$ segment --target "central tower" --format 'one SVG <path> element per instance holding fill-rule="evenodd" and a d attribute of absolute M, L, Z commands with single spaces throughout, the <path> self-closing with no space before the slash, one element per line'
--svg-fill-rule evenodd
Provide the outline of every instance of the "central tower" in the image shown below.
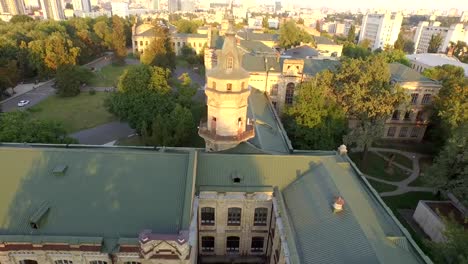
<path fill-rule="evenodd" d="M 207 82 L 205 92 L 207 99 L 208 113 L 207 122 L 200 124 L 199 131 L 199 135 L 206 141 L 206 151 L 219 151 L 235 147 L 240 143 L 254 137 L 254 129 L 247 118 L 247 104 L 250 93 L 248 85 L 250 74 L 242 68 L 240 55 L 238 50 L 234 31 L 232 10 L 227 14 L 229 23 L 222 49 L 217 52 L 217 65 L 206 73 Z"/>

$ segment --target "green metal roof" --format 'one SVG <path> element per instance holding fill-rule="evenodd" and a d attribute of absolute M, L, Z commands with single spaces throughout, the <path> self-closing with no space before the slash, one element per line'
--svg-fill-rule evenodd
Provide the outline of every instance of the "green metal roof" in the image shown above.
<path fill-rule="evenodd" d="M 156 233 L 175 233 L 183 229 L 188 229 L 190 223 L 192 191 L 192 182 L 194 175 L 194 165 L 195 154 L 191 152 L 179 153 L 162 153 L 146 150 L 87 148 L 31 148 L 1 147 L 0 152 L 0 166 L 2 170 L 2 177 L 0 187 L 0 235 L 61 236 L 88 236 L 110 238 L 137 237 L 139 232 L 145 229 L 151 229 Z M 49 203 L 49 210 L 42 216 L 38 230 L 30 227 L 29 219 L 43 202 Z M 52 174 L 56 165 L 65 165 L 69 167 L 64 174 L 59 176 Z"/>
<path fill-rule="evenodd" d="M 331 60 L 325 59 L 321 60 L 313 59 L 304 59 L 304 73 L 305 73 L 311 76 L 315 76 L 316 74 L 325 70 L 329 70 L 334 71 L 340 64 L 340 62 L 335 60 Z"/>
<path fill-rule="evenodd" d="M 292 148 L 289 139 L 280 122 L 277 122 L 274 111 L 265 94 L 256 89 L 251 89 L 251 93 L 248 99 L 248 117 L 255 120 L 255 137 L 250 142 L 259 148 L 265 151 L 279 153 L 289 153 Z"/>
<path fill-rule="evenodd" d="M 337 44 L 330 39 L 326 37 L 320 36 L 313 36 L 314 39 L 317 44 L 334 45 L 332 44 L 337 45 L 339 44 Z"/>
<path fill-rule="evenodd" d="M 264 41 L 278 41 L 279 37 L 279 34 L 275 34 L 259 33 L 254 33 L 242 31 L 241 31 L 236 34 L 239 36 L 239 37 L 245 40 Z"/>
<path fill-rule="evenodd" d="M 390 63 L 389 65 L 391 76 L 392 79 L 398 82 L 420 82 L 429 83 L 437 85 L 438 83 L 435 81 L 424 76 L 417 71 L 405 65 L 398 63 Z"/>
<path fill-rule="evenodd" d="M 276 54 L 276 50 L 273 49 L 267 46 L 261 42 L 260 41 L 246 40 L 240 40 L 239 46 L 247 52 L 259 53 L 266 54 L 264 53 L 272 54 Z"/>

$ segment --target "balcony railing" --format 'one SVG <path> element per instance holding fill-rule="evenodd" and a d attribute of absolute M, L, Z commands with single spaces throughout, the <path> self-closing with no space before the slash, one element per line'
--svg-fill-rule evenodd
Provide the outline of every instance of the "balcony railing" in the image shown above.
<path fill-rule="evenodd" d="M 255 136 L 255 132 L 254 127 L 253 125 L 246 125 L 246 131 L 237 133 L 237 135 L 227 136 L 219 135 L 217 134 L 215 129 L 208 129 L 207 124 L 206 122 L 201 122 L 199 126 L 199 135 L 204 138 L 207 138 L 212 140 L 221 141 L 232 142 L 239 141 L 245 141 Z"/>

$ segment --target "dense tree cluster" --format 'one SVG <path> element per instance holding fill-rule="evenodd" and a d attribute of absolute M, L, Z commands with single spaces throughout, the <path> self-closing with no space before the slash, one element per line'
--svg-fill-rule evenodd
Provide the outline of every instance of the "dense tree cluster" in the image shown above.
<path fill-rule="evenodd" d="M 130 30 L 130 22 L 117 17 L 111 19 L 107 17 L 99 17 L 95 19 L 87 18 L 74 18 L 64 21 L 54 21 L 50 20 L 38 21 L 25 16 L 14 16 L 9 23 L 0 22 L 0 73 L 8 72 L 8 75 L 0 74 L 0 94 L 5 89 L 16 85 L 17 81 L 30 79 L 36 76 L 41 79 L 53 76 L 61 65 L 76 65 L 88 62 L 95 58 L 107 50 L 114 50 L 119 54 L 120 49 L 125 49 Z M 117 33 L 114 24 L 119 25 Z M 120 41 L 116 41 L 118 34 Z M 121 37 L 123 31 L 123 42 Z"/>
<path fill-rule="evenodd" d="M 16 111 L 0 114 L 0 142 L 16 142 L 39 143 L 51 143 L 62 144 L 77 143 L 74 139 L 68 137 L 66 132 L 62 125 L 56 122 L 31 119 L 29 112 Z"/>
<path fill-rule="evenodd" d="M 439 33 L 431 36 L 431 39 L 430 39 L 428 48 L 427 52 L 430 53 L 438 53 L 438 51 L 441 45 L 442 45 L 443 39 L 442 35 Z"/>
<path fill-rule="evenodd" d="M 131 127 L 135 128 L 142 137 L 145 144 L 159 146 L 183 146 L 187 144 L 193 131 L 196 129 L 194 119 L 190 110 L 192 97 L 196 91 L 190 80 L 183 77 L 182 82 L 177 84 L 177 90 L 172 90 L 169 84 L 170 70 L 166 68 L 143 65 L 139 65 L 126 70 L 120 78 L 118 86 L 118 92 L 112 95 L 106 102 L 108 110 L 123 120 L 128 121 Z"/>
<path fill-rule="evenodd" d="M 313 43 L 313 39 L 310 34 L 309 34 L 304 30 L 296 26 L 296 23 L 292 20 L 290 20 L 280 26 L 279 35 L 279 45 L 283 48 L 287 49 L 298 45 L 302 42 L 303 43 Z"/>
<path fill-rule="evenodd" d="M 179 20 L 172 22 L 176 27 L 177 28 L 177 32 L 182 33 L 197 33 L 198 28 L 202 26 L 205 23 L 201 20 L 193 20 L 179 19 Z"/>
<path fill-rule="evenodd" d="M 156 24 L 154 28 L 155 34 L 154 38 L 141 56 L 140 59 L 143 64 L 159 67 L 167 68 L 174 71 L 176 62 L 175 60 L 176 56 L 172 45 L 170 33 L 168 28 Z"/>
<path fill-rule="evenodd" d="M 55 82 L 56 80 L 57 95 L 64 97 L 77 96 L 80 92 L 80 86 L 93 75 L 89 69 L 80 67 L 75 65 L 67 64 L 65 65 L 61 65 L 57 70 L 56 77 Z"/>
<path fill-rule="evenodd" d="M 405 102 L 407 96 L 400 87 L 390 84 L 390 73 L 386 57 L 377 53 L 364 59 L 347 59 L 334 71 L 326 71 L 319 74 L 315 77 L 302 84 L 295 99 L 295 104 L 290 108 L 286 110 L 285 125 L 297 147 L 303 148 L 326 149 L 334 148 L 344 140 L 346 144 L 352 145 L 363 152 L 363 160 L 366 159 L 367 150 L 376 139 L 380 138 L 383 133 L 383 122 L 393 111 L 399 105 Z M 348 119 L 353 124 L 347 132 Z"/>

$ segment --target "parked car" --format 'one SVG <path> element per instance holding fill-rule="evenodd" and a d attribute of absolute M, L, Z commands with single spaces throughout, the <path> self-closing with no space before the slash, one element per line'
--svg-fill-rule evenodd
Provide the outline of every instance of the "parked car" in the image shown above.
<path fill-rule="evenodd" d="M 20 101 L 19 101 L 17 105 L 19 106 L 17 107 L 22 107 L 27 105 L 31 102 L 28 100 L 22 100 Z"/>

